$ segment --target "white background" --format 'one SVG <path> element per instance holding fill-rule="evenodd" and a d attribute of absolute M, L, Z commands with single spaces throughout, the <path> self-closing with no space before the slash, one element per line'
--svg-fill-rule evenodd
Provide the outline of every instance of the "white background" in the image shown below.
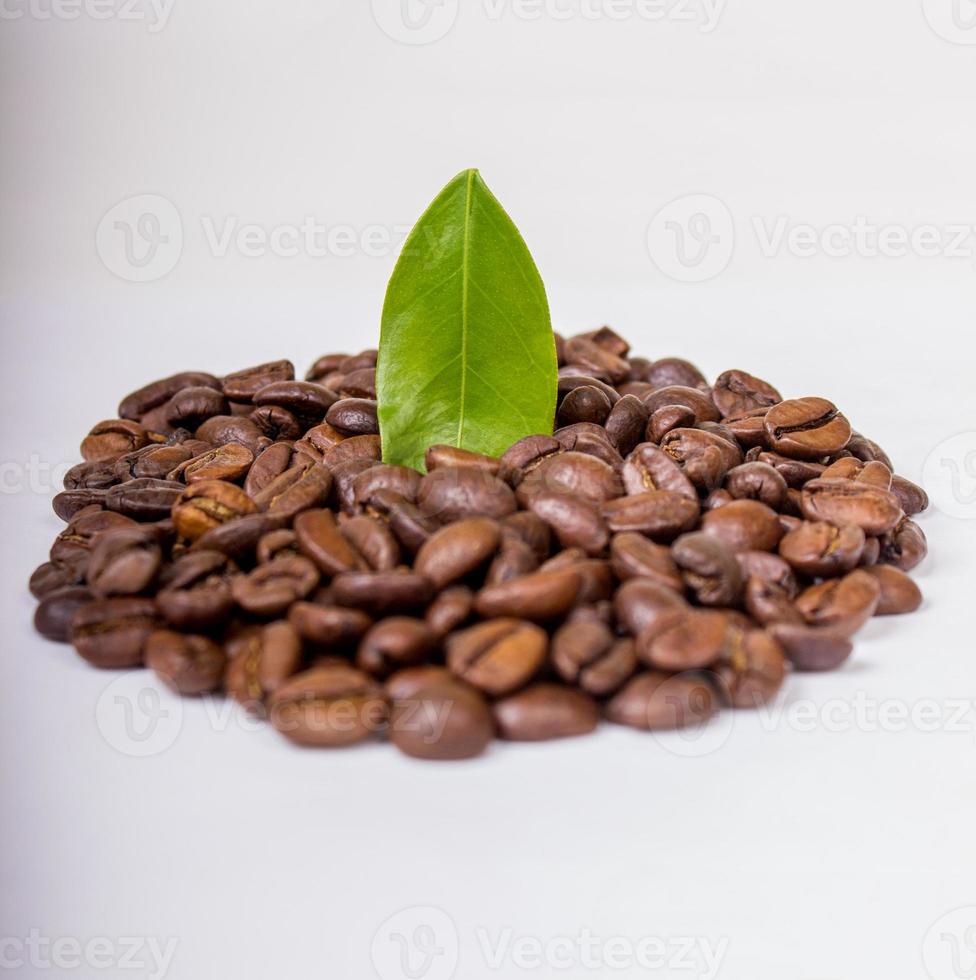
<path fill-rule="evenodd" d="M 698 968 L 524 967 L 509 956 L 493 971 L 478 936 L 579 937 L 696 937 L 724 950 L 720 980 L 957 980 L 976 962 L 976 909 L 941 918 L 975 902 L 976 721 L 972 607 L 976 417 L 973 383 L 974 236 L 949 249 L 955 226 L 974 223 L 976 33 L 970 1 L 910 0 L 784 4 L 775 0 L 731 0 L 708 31 L 695 0 L 652 22 L 626 3 L 555 4 L 534 21 L 487 0 L 433 8 L 428 45 L 397 23 L 397 3 L 328 0 L 176 0 L 164 21 L 141 5 L 134 19 L 93 17 L 114 7 L 51 7 L 50 0 L 4 0 L 0 29 L 2 360 L 2 449 L 0 938 L 9 961 L 26 937 L 178 940 L 169 978 L 403 978 L 384 956 L 426 923 L 443 951 L 423 977 L 444 980 L 457 941 L 460 977 L 705 977 Z M 153 741 L 134 743 L 121 726 L 119 691 L 139 717 L 145 677 L 101 674 L 32 633 L 26 579 L 57 533 L 51 473 L 76 461 L 79 438 L 133 386 L 183 368 L 223 372 L 286 355 L 303 371 L 319 353 L 374 345 L 384 286 L 402 233 L 447 179 L 476 165 L 522 229 L 547 283 L 556 326 L 567 333 L 610 322 L 648 356 L 686 355 L 711 375 L 742 366 L 777 384 L 786 395 L 825 394 L 889 451 L 905 476 L 960 471 L 958 486 L 928 480 L 941 505 L 922 518 L 932 553 L 917 575 L 927 600 L 918 616 L 870 623 L 842 672 L 793 678 L 773 713 L 726 716 L 699 742 L 613 730 L 569 744 L 498 747 L 478 763 L 435 767 L 411 762 L 382 745 L 333 754 L 303 752 L 196 704 L 163 698 Z M 947 244 L 935 254 L 876 254 L 765 243 L 775 228 L 851 226 L 858 220 L 909 235 L 930 224 Z M 251 224 L 287 243 L 304 220 L 340 230 L 326 254 L 247 254 L 230 232 Z M 934 708 L 935 726 L 855 717 L 854 702 Z M 153 213 L 166 242 L 150 258 L 139 235 L 129 263 L 118 227 Z M 702 229 L 715 241 L 698 264 L 678 261 L 676 231 Z M 65 976 L 143 976 L 116 965 Z M 64 971 L 25 964 L 19 976 L 53 976 Z M 384 927 L 390 915 L 421 905 L 447 914 L 412 912 Z"/>

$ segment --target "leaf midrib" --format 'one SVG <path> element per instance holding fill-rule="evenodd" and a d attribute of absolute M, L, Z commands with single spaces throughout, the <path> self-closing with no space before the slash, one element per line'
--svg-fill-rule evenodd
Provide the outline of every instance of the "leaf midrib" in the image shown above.
<path fill-rule="evenodd" d="M 457 447 L 462 447 L 466 407 L 466 385 L 468 369 L 467 356 L 468 321 L 469 267 L 470 235 L 470 226 L 475 172 L 472 170 L 467 173 L 462 248 L 462 264 L 461 268 L 462 284 L 461 313 L 461 381 L 458 430 L 456 440 Z"/>

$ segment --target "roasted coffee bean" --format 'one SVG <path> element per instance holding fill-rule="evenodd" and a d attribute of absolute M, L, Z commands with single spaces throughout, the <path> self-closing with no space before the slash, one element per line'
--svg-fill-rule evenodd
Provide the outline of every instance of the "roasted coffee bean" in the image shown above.
<path fill-rule="evenodd" d="M 787 533 L 779 543 L 779 553 L 794 568 L 804 574 L 813 577 L 827 577 L 843 574 L 855 568 L 861 560 L 866 541 L 864 532 L 858 525 L 844 525 L 839 527 L 823 521 L 804 521 L 795 529 Z"/>
<path fill-rule="evenodd" d="M 892 565 L 906 572 L 916 567 L 927 555 L 927 541 L 924 533 L 917 523 L 904 516 L 892 529 L 881 536 L 879 561 L 884 564 Z"/>
<path fill-rule="evenodd" d="M 228 414 L 230 405 L 224 394 L 210 387 L 199 386 L 185 388 L 175 394 L 164 406 L 165 417 L 168 424 L 174 428 L 183 428 L 194 430 L 210 417 Z"/>
<path fill-rule="evenodd" d="M 160 590 L 156 597 L 158 610 L 167 623 L 178 629 L 199 630 L 211 628 L 226 621 L 234 606 L 230 583 L 237 569 L 225 554 L 215 551 L 198 550 L 185 554 L 163 572 L 159 580 Z"/>
<path fill-rule="evenodd" d="M 618 690 L 636 671 L 638 664 L 633 640 L 629 638 L 617 638 L 603 621 L 570 621 L 556 631 L 552 639 L 551 652 L 553 665 L 563 680 L 579 687 L 595 697 L 606 697 Z"/>
<path fill-rule="evenodd" d="M 400 545 L 386 524 L 375 518 L 363 515 L 350 517 L 344 514 L 340 516 L 339 526 L 343 535 L 350 543 L 355 551 L 363 558 L 370 569 L 377 571 L 390 571 L 399 565 L 402 557 Z"/>
<path fill-rule="evenodd" d="M 135 454 L 127 454 L 119 458 L 95 462 L 83 462 L 76 465 L 66 472 L 63 480 L 64 490 L 104 490 L 124 480 L 132 478 L 130 474 L 119 475 L 119 466 L 125 460 L 131 459 Z M 160 448 L 155 445 L 136 452 L 142 452 L 149 448 Z"/>
<path fill-rule="evenodd" d="M 705 679 L 692 675 L 670 675 L 660 672 L 652 671 L 638 674 L 607 705 L 606 716 L 609 721 L 641 730 L 661 730 L 680 729 L 703 725 L 717 712 L 716 696 Z"/>
<path fill-rule="evenodd" d="M 330 407 L 339 400 L 337 393 L 322 385 L 306 381 L 286 380 L 271 383 L 257 390 L 252 397 L 252 403 L 257 407 L 276 406 L 286 410 L 303 423 L 303 431 L 311 425 L 321 423 Z"/>
<path fill-rule="evenodd" d="M 583 693 L 557 684 L 536 684 L 496 702 L 493 711 L 500 737 L 511 741 L 539 741 L 583 735 L 595 730 L 599 722 L 599 711 L 595 702 Z"/>
<path fill-rule="evenodd" d="M 381 688 L 364 673 L 346 665 L 336 664 L 312 669 L 291 677 L 280 686 L 269 698 L 269 717 L 275 728 L 293 742 L 302 746 L 341 747 L 357 743 L 385 729 L 388 717 L 388 707 Z"/>
<path fill-rule="evenodd" d="M 391 701 L 404 700 L 414 697 L 418 692 L 429 686 L 442 683 L 457 684 L 455 676 L 445 667 L 438 665 L 426 664 L 421 666 L 409 667 L 397 671 L 384 682 L 384 690 L 387 696 Z"/>
<path fill-rule="evenodd" d="M 525 506 L 534 494 L 544 492 L 559 493 L 588 500 L 600 504 L 620 495 L 623 489 L 620 478 L 611 466 L 594 456 L 577 452 L 565 452 L 548 457 L 527 473 L 517 487 L 518 500 Z"/>
<path fill-rule="evenodd" d="M 613 407 L 605 421 L 605 428 L 609 441 L 622 456 L 629 454 L 643 439 L 648 420 L 648 411 L 641 399 L 632 394 L 626 394 Z"/>
<path fill-rule="evenodd" d="M 130 420 L 117 419 L 100 422 L 93 427 L 81 444 L 81 456 L 88 462 L 96 462 L 116 459 L 123 454 L 130 453 L 145 446 L 148 440 L 146 432 L 141 425 Z"/>
<path fill-rule="evenodd" d="M 729 618 L 722 612 L 706 610 L 686 609 L 675 609 L 672 615 L 663 617 L 656 623 L 637 636 L 636 643 L 636 652 L 639 659 L 647 666 L 674 673 L 706 667 L 720 658 L 730 634 Z"/>
<path fill-rule="evenodd" d="M 588 554 L 597 555 L 604 553 L 609 540 L 608 526 L 597 505 L 587 498 L 571 496 L 563 492 L 536 491 L 528 499 L 528 507 L 551 528 L 559 542 L 565 548 L 580 548 Z"/>
<path fill-rule="evenodd" d="M 699 515 L 699 507 L 697 501 L 671 491 L 654 491 L 645 493 L 634 494 L 609 501 L 603 505 L 602 514 L 611 532 L 638 532 L 657 542 L 670 542 L 679 535 L 695 526 Z"/>
<path fill-rule="evenodd" d="M 304 511 L 295 517 L 294 526 L 298 547 L 302 553 L 312 560 L 324 575 L 333 576 L 346 571 L 366 570 L 367 564 L 338 526 L 332 511 L 316 509 Z"/>
<path fill-rule="evenodd" d="M 357 370 L 352 370 L 345 374 L 338 390 L 340 397 L 345 398 L 351 397 L 376 400 L 376 387 L 375 380 L 376 372 L 375 367 L 365 367 Z"/>
<path fill-rule="evenodd" d="M 434 533 L 419 549 L 414 564 L 415 572 L 430 579 L 437 591 L 469 575 L 485 564 L 495 552 L 500 542 L 501 531 L 497 522 L 488 518 L 470 518 L 447 526 Z"/>
<path fill-rule="evenodd" d="M 771 448 L 781 454 L 803 460 L 816 460 L 844 449 L 850 441 L 852 433 L 850 424 L 832 403 L 823 398 L 808 397 L 783 401 L 770 408 L 765 417 L 764 426 Z"/>
<path fill-rule="evenodd" d="M 281 527 L 283 523 L 278 519 L 265 514 L 251 514 L 217 526 L 206 532 L 192 544 L 191 550 L 217 551 L 238 562 L 248 561 L 254 556 L 257 545 L 262 536 Z"/>
<path fill-rule="evenodd" d="M 742 576 L 734 552 L 721 540 L 701 531 L 681 536 L 671 547 L 672 557 L 682 572 L 687 586 L 695 595 L 699 603 L 706 606 L 734 606 L 742 591 Z"/>
<path fill-rule="evenodd" d="M 291 520 L 304 511 L 324 505 L 328 499 L 332 486 L 332 475 L 324 465 L 313 465 L 303 472 L 292 482 L 277 493 L 270 494 L 267 504 L 267 514 L 287 520 Z"/>
<path fill-rule="evenodd" d="M 766 439 L 764 421 L 769 408 L 760 408 L 723 418 L 723 423 L 728 431 L 732 434 L 743 449 L 761 451 L 765 445 Z"/>
<path fill-rule="evenodd" d="M 157 630 L 148 637 L 145 646 L 145 665 L 153 670 L 163 683 L 177 693 L 187 696 L 201 695 L 216 690 L 221 686 L 227 658 L 224 650 L 208 637 L 197 635 L 189 635 L 168 630 Z"/>
<path fill-rule="evenodd" d="M 775 468 L 766 463 L 756 461 L 743 464 L 730 470 L 725 477 L 724 488 L 733 499 L 751 499 L 756 500 L 776 510 L 781 509 L 786 498 L 788 489 L 785 479 Z"/>
<path fill-rule="evenodd" d="M 345 398 L 336 402 L 331 406 L 326 414 L 326 421 L 335 428 L 348 435 L 366 435 L 379 433 L 379 428 L 377 418 L 377 403 L 372 400 L 357 398 Z"/>
<path fill-rule="evenodd" d="M 246 476 L 254 460 L 253 454 L 245 447 L 235 443 L 229 443 L 192 458 L 176 467 L 169 475 L 170 479 L 176 480 L 181 479 L 188 484 L 209 480 L 221 480 L 229 482 L 238 482 Z"/>
<path fill-rule="evenodd" d="M 474 607 L 474 594 L 471 589 L 465 586 L 453 586 L 440 593 L 429 606 L 425 614 L 425 620 L 434 633 L 440 638 L 457 629 L 469 619 Z"/>
<path fill-rule="evenodd" d="M 355 664 L 362 670 L 376 677 L 385 677 L 400 668 L 421 663 L 437 647 L 438 637 L 423 620 L 394 615 L 372 626 L 359 643 Z"/>
<path fill-rule="evenodd" d="M 890 469 L 894 469 L 890 458 L 878 444 L 854 431 L 850 440 L 845 448 L 855 457 L 866 462 L 878 460 L 883 463 Z"/>
<path fill-rule="evenodd" d="M 617 591 L 613 600 L 616 617 L 621 626 L 632 636 L 637 636 L 649 629 L 655 629 L 660 623 L 670 619 L 675 611 L 682 611 L 688 609 L 688 604 L 680 593 L 651 579 L 635 578 L 624 583 Z"/>
<path fill-rule="evenodd" d="M 853 650 L 853 645 L 847 636 L 834 630 L 810 627 L 802 624 L 786 623 L 778 623 L 771 626 L 769 632 L 780 645 L 791 664 L 797 669 L 803 671 L 817 671 L 837 669 L 848 659 Z"/>
<path fill-rule="evenodd" d="M 772 509 L 754 499 L 734 500 L 719 508 L 709 511 L 702 519 L 702 532 L 721 540 L 735 552 L 746 551 L 774 551 L 783 535 L 777 513 Z"/>
<path fill-rule="evenodd" d="M 275 441 L 290 440 L 295 440 L 301 437 L 303 433 L 303 426 L 293 414 L 280 406 L 274 405 L 266 405 L 254 409 L 248 413 L 247 418 L 254 423 L 263 436 Z"/>
<path fill-rule="evenodd" d="M 272 444 L 274 440 L 266 436 L 251 418 L 228 415 L 210 417 L 197 428 L 196 437 L 216 447 L 232 443 L 244 446 L 256 457 L 265 449 Z"/>
<path fill-rule="evenodd" d="M 864 571 L 877 581 L 880 587 L 880 594 L 875 615 L 894 615 L 912 612 L 918 609 L 922 602 L 922 594 L 919 588 L 909 576 L 899 569 L 890 565 L 877 565 Z"/>
<path fill-rule="evenodd" d="M 642 373 L 641 379 L 651 384 L 658 389 L 669 386 L 678 385 L 693 388 L 707 388 L 707 381 L 697 367 L 689 361 L 674 357 L 669 357 L 656 360 Z"/>
<path fill-rule="evenodd" d="M 825 521 L 838 525 L 858 525 L 867 535 L 881 535 L 894 529 L 903 515 L 897 499 L 893 493 L 867 484 L 850 481 L 815 479 L 805 484 L 802 491 L 802 507 L 804 516 L 810 521 Z"/>
<path fill-rule="evenodd" d="M 292 457 L 292 446 L 287 442 L 272 444 L 257 456 L 249 468 L 243 485 L 245 491 L 250 497 L 254 498 L 278 477 L 290 468 Z"/>
<path fill-rule="evenodd" d="M 741 449 L 721 436 L 698 428 L 678 428 L 668 432 L 661 440 L 661 448 L 681 464 L 683 473 L 695 487 L 706 493 L 719 487 L 729 471 L 743 463 L 743 455 Z"/>
<path fill-rule="evenodd" d="M 763 625 L 782 622 L 803 624 L 804 619 L 793 603 L 793 596 L 788 588 L 755 575 L 747 577 L 744 593 L 744 603 L 747 611 L 757 622 Z"/>
<path fill-rule="evenodd" d="M 417 471 L 407 467 L 382 464 L 374 464 L 354 478 L 352 490 L 352 500 L 355 505 L 361 507 L 367 505 L 374 493 L 384 490 L 397 493 L 408 501 L 415 502 L 420 488 L 421 476 Z"/>
<path fill-rule="evenodd" d="M 96 599 L 77 609 L 72 619 L 71 640 L 76 650 L 87 662 L 99 668 L 116 669 L 134 667 L 142 665 L 145 641 L 158 625 L 157 611 L 153 599 L 126 597 L 122 598 Z"/>
<path fill-rule="evenodd" d="M 683 405 L 664 405 L 650 414 L 645 431 L 646 439 L 653 444 L 660 443 L 664 436 L 673 429 L 691 427 L 695 425 L 696 419 L 695 412 Z"/>
<path fill-rule="evenodd" d="M 559 454 L 563 450 L 560 444 L 554 437 L 543 435 L 532 435 L 524 438 L 513 444 L 501 457 L 501 464 L 517 475 L 513 482 L 515 486 L 525 474 L 551 456 Z"/>
<path fill-rule="evenodd" d="M 501 617 L 527 619 L 538 622 L 548 622 L 566 613 L 576 603 L 581 583 L 580 574 L 571 568 L 536 572 L 482 589 L 475 598 L 475 611 L 485 618 Z"/>
<path fill-rule="evenodd" d="M 587 422 L 601 425 L 607 420 L 612 406 L 609 398 L 598 388 L 591 386 L 580 386 L 569 391 L 559 405 L 557 417 L 560 426 L 565 426 L 580 422 Z"/>
<path fill-rule="evenodd" d="M 773 699 L 781 687 L 785 677 L 786 663 L 781 645 L 771 634 L 763 630 L 743 629 L 733 626 L 729 631 L 722 655 L 712 668 L 723 696 L 733 708 L 757 708 Z"/>
<path fill-rule="evenodd" d="M 186 388 L 203 386 L 219 390 L 221 381 L 212 375 L 200 372 L 183 372 L 154 382 L 127 395 L 119 405 L 119 416 L 124 419 L 137 420 L 151 410 L 163 405 L 179 392 Z"/>
<path fill-rule="evenodd" d="M 548 646 L 548 638 L 544 630 L 534 624 L 516 618 L 498 617 L 451 635 L 446 642 L 447 665 L 451 671 L 466 682 L 492 696 L 502 696 L 522 686 L 532 679 L 542 667 Z"/>
<path fill-rule="evenodd" d="M 927 493 L 920 487 L 905 478 L 896 474 L 892 476 L 891 489 L 905 514 L 911 517 L 926 510 L 929 505 L 929 499 Z"/>
<path fill-rule="evenodd" d="M 626 358 L 630 350 L 630 346 L 628 342 L 607 325 L 595 330 L 578 335 L 588 340 L 612 354 L 621 358 Z"/>
<path fill-rule="evenodd" d="M 216 480 L 208 480 L 195 483 L 183 492 L 173 507 L 172 516 L 180 536 L 191 541 L 198 539 L 206 532 L 220 525 L 255 512 L 258 508 L 240 487 L 228 482 Z"/>
<path fill-rule="evenodd" d="M 881 589 L 880 582 L 866 571 L 856 570 L 839 579 L 830 580 L 811 586 L 796 599 L 796 606 L 809 624 L 821 628 L 827 628 L 846 636 L 853 636 L 874 614 L 880 601 Z"/>
<path fill-rule="evenodd" d="M 439 520 L 422 512 L 419 507 L 392 491 L 377 491 L 371 498 L 368 510 L 386 521 L 395 537 L 404 549 L 412 554 L 416 553 L 422 545 L 441 525 Z"/>
<path fill-rule="evenodd" d="M 857 482 L 867 483 L 885 490 L 891 490 L 892 474 L 890 469 L 884 464 L 878 461 L 871 461 L 863 464 L 855 478 Z"/>
<path fill-rule="evenodd" d="M 419 759 L 446 761 L 468 759 L 480 755 L 490 743 L 496 731 L 491 711 L 483 697 L 468 686 L 454 681 L 435 681 L 427 684 L 405 697 L 399 697 L 393 701 L 389 740 L 404 754 Z"/>
<path fill-rule="evenodd" d="M 67 526 L 57 537 L 49 552 L 49 556 L 52 562 L 61 563 L 84 561 L 86 567 L 97 536 L 107 531 L 125 528 L 139 528 L 138 523 L 122 514 L 94 509 L 80 511 L 72 517 Z"/>
<path fill-rule="evenodd" d="M 438 444 L 429 447 L 425 454 L 425 465 L 428 472 L 445 467 L 469 466 L 486 471 L 492 475 L 505 478 L 507 468 L 502 464 L 501 459 L 447 445 Z"/>
<path fill-rule="evenodd" d="M 365 459 L 379 462 L 381 458 L 381 444 L 379 435 L 355 435 L 344 439 L 324 452 L 322 461 L 328 468 L 333 469 L 341 463 L 354 459 Z"/>
<path fill-rule="evenodd" d="M 648 578 L 681 593 L 684 588 L 683 579 L 666 546 L 655 544 L 642 534 L 631 532 L 624 532 L 613 535 L 610 546 L 611 567 L 618 580 L 622 582 L 632 578 Z"/>
<path fill-rule="evenodd" d="M 359 640 L 372 624 L 371 618 L 361 610 L 320 604 L 316 602 L 296 602 L 289 608 L 288 620 L 300 636 L 312 643 L 327 647 L 341 647 L 354 643 Z"/>
<path fill-rule="evenodd" d="M 707 421 L 718 422 L 722 416 L 709 395 L 696 388 L 679 385 L 669 385 L 657 389 L 642 399 L 651 417 L 659 409 L 666 406 L 679 406 L 687 408 L 694 413 L 696 424 Z"/>
<path fill-rule="evenodd" d="M 659 447 L 650 443 L 642 443 L 636 447 L 628 457 L 621 471 L 621 475 L 626 493 L 630 495 L 643 494 L 652 491 L 667 491 L 683 496 L 697 503 L 698 495 L 689 479 L 685 476 L 675 459 Z"/>
<path fill-rule="evenodd" d="M 502 583 L 536 571 L 539 565 L 539 559 L 534 550 L 520 537 L 510 532 L 502 535 L 500 546 L 485 575 L 484 584 L 490 586 Z"/>
<path fill-rule="evenodd" d="M 517 507 L 515 496 L 509 486 L 491 474 L 469 466 L 455 467 L 442 467 L 424 476 L 421 480 L 417 496 L 417 503 L 424 514 L 444 523 L 470 517 L 480 516 L 501 519 L 516 511 Z"/>
<path fill-rule="evenodd" d="M 33 623 L 35 628 L 41 635 L 50 640 L 63 643 L 69 642 L 71 638 L 71 627 L 74 614 L 94 598 L 88 588 L 77 585 L 70 585 L 51 590 L 44 595 L 35 611 Z"/>
<path fill-rule="evenodd" d="M 290 605 L 308 596 L 319 582 L 319 571 L 307 557 L 286 556 L 257 567 L 247 575 L 233 579 L 231 589 L 234 600 L 245 610 L 257 616 L 269 617 L 284 613 Z"/>
<path fill-rule="evenodd" d="M 335 602 L 345 606 L 363 609 L 378 616 L 416 611 L 427 605 L 433 596 L 434 588 L 430 580 L 425 577 L 410 571 L 398 569 L 390 572 L 345 572 L 336 576 L 331 586 Z"/>
<path fill-rule="evenodd" d="M 629 365 L 625 360 L 584 336 L 575 336 L 568 339 L 565 344 L 565 354 L 567 362 L 599 377 L 604 377 L 612 383 L 620 382 L 626 379 L 630 370 Z"/>
<path fill-rule="evenodd" d="M 138 527 L 119 528 L 99 533 L 94 540 L 86 576 L 88 587 L 96 597 L 136 595 L 147 590 L 157 576 L 162 563 L 162 554 L 157 533 L 152 530 Z"/>
<path fill-rule="evenodd" d="M 76 558 L 65 561 L 52 561 L 46 562 L 36 568 L 29 581 L 29 589 L 34 598 L 39 600 L 56 591 L 73 586 L 84 584 L 87 561 L 87 557 L 80 560 Z"/>
<path fill-rule="evenodd" d="M 227 641 L 226 651 L 229 658 L 224 677 L 224 686 L 230 696 L 253 712 L 263 715 L 265 699 L 276 691 L 300 669 L 302 655 L 301 640 L 293 627 L 281 620 L 262 626 L 248 626 L 238 635 Z"/>
<path fill-rule="evenodd" d="M 368 470 L 381 466 L 373 460 L 353 458 L 333 466 L 330 471 L 332 475 L 332 488 L 329 500 L 330 506 L 337 507 L 343 515 L 349 516 L 375 509 L 371 503 L 357 500 L 355 487 L 357 479 Z M 392 490 L 378 489 L 370 492 L 372 496 L 376 496 L 397 493 Z M 400 494 L 396 495 L 402 499 L 407 500 Z"/>
<path fill-rule="evenodd" d="M 170 475 L 175 469 L 194 457 L 190 447 L 184 444 L 152 444 L 120 457 L 112 464 L 116 483 L 141 478 L 160 479 L 164 478 L 177 479 Z"/>
<path fill-rule="evenodd" d="M 756 461 L 762 462 L 772 466 L 785 480 L 789 488 L 800 489 L 809 481 L 815 480 L 824 472 L 825 468 L 823 464 L 803 460 L 791 459 L 777 453 L 764 451 L 759 447 L 753 447 L 746 455 L 747 462 Z"/>
<path fill-rule="evenodd" d="M 294 367 L 290 361 L 281 360 L 259 365 L 226 375 L 222 381 L 222 389 L 227 398 L 234 402 L 251 403 L 254 395 L 268 385 L 278 381 L 289 381 L 294 379 Z"/>
<path fill-rule="evenodd" d="M 281 528 L 262 535 L 257 544 L 256 551 L 256 560 L 258 564 L 264 564 L 277 557 L 300 554 L 295 534 L 291 529 Z"/>
<path fill-rule="evenodd" d="M 782 397 L 777 390 L 766 382 L 740 370 L 729 370 L 719 376 L 715 383 L 712 393 L 712 398 L 723 417 L 735 416 L 751 410 L 770 407 L 782 401 Z"/>
<path fill-rule="evenodd" d="M 106 508 L 138 521 L 158 521 L 169 517 L 173 508 L 180 499 L 185 487 L 176 481 L 149 479 L 131 479 L 125 483 L 114 486 L 104 492 L 102 503 Z"/>

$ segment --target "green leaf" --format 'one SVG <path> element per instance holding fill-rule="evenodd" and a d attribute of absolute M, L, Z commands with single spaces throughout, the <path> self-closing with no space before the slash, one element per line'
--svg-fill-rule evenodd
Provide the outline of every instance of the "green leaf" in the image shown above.
<path fill-rule="evenodd" d="M 424 469 L 424 452 L 432 444 L 444 444 L 496 456 L 525 435 L 551 433 L 556 402 L 557 362 L 547 299 L 541 278 L 520 233 L 475 169 L 462 172 L 444 188 L 413 228 L 389 282 L 383 311 L 376 383 L 384 462 Z"/>

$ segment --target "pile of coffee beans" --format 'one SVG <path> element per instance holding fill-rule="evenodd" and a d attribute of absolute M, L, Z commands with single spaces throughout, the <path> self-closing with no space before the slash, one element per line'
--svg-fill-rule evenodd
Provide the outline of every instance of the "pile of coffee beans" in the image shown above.
<path fill-rule="evenodd" d="M 560 368 L 555 432 L 525 437 L 497 459 L 437 444 L 428 448 L 425 474 L 380 462 L 373 351 L 322 356 L 301 382 L 285 360 L 219 377 L 192 371 L 151 383 L 122 399 L 117 417 L 93 426 L 53 508 L 67 524 L 29 585 L 39 601 L 35 625 L 49 639 L 71 642 L 82 658 L 100 668 L 150 667 L 171 689 L 188 696 L 227 692 L 299 745 L 336 747 L 382 737 L 415 758 L 456 759 L 477 755 L 494 739 L 539 740 L 587 733 L 603 719 L 648 731 L 700 724 L 721 708 L 751 708 L 773 699 L 789 671 L 838 668 L 852 653 L 852 637 L 872 616 L 912 612 L 922 599 L 908 573 L 926 554 L 925 536 L 912 517 L 928 505 L 924 491 L 897 474 L 880 446 L 858 433 L 835 405 L 820 396 L 784 399 L 772 385 L 741 370 L 725 371 L 712 386 L 687 360 L 631 358 L 628 343 L 607 327 L 557 342 Z"/>

